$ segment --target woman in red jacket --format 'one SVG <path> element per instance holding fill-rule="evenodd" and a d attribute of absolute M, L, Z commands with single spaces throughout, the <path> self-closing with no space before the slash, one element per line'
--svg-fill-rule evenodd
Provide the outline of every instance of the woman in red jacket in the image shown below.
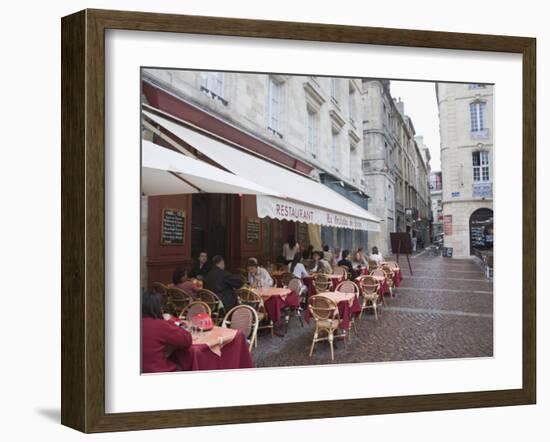
<path fill-rule="evenodd" d="M 143 294 L 142 303 L 142 334 L 141 338 L 142 348 L 142 373 L 153 373 L 177 371 L 178 367 L 174 361 L 170 359 L 170 355 L 176 350 L 185 349 L 190 347 L 192 343 L 192 337 L 190 333 L 185 330 L 162 318 L 161 309 L 161 300 L 160 295 L 154 292 L 147 292 Z"/>

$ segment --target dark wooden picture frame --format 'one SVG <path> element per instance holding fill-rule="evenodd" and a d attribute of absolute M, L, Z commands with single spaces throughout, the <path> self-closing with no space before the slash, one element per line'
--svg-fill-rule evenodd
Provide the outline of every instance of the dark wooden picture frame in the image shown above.
<path fill-rule="evenodd" d="M 62 424 L 86 432 L 98 432 L 331 417 L 528 404 L 536 403 L 536 92 L 536 40 L 532 38 L 302 23 L 98 10 L 85 10 L 62 18 L 62 341 Z M 107 414 L 105 408 L 105 154 L 105 29 L 153 31 L 365 44 L 500 52 L 521 54 L 523 66 L 523 321 L 522 389 L 483 391 L 263 405 Z"/>

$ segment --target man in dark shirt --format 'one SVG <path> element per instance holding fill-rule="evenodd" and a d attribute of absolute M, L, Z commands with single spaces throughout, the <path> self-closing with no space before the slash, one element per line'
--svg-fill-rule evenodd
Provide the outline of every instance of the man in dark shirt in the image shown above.
<path fill-rule="evenodd" d="M 225 271 L 225 263 L 223 257 L 217 255 L 212 258 L 213 267 L 206 276 L 204 282 L 204 287 L 213 292 L 220 298 L 224 306 L 225 311 L 227 312 L 237 304 L 236 296 L 233 289 L 241 288 L 243 284 L 242 276 Z"/>
<path fill-rule="evenodd" d="M 208 254 L 205 252 L 201 252 L 197 260 L 193 266 L 190 276 L 197 278 L 204 279 L 212 267 L 208 260 Z"/>
<path fill-rule="evenodd" d="M 337 264 L 338 266 L 342 266 L 347 267 L 347 269 L 349 273 L 352 277 L 352 279 L 356 277 L 355 272 L 353 268 L 352 262 L 348 259 L 349 254 L 349 250 L 343 250 L 342 253 L 342 259 L 339 260 Z"/>

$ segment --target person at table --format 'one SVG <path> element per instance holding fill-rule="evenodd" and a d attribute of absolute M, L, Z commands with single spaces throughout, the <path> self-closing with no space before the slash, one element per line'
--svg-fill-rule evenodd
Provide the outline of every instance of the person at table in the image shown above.
<path fill-rule="evenodd" d="M 204 287 L 213 292 L 220 298 L 224 306 L 226 313 L 238 303 L 234 289 L 242 288 L 243 282 L 242 276 L 238 274 L 233 274 L 225 270 L 225 262 L 222 256 L 217 255 L 212 258 L 212 268 L 208 273 L 204 281 Z"/>
<path fill-rule="evenodd" d="M 313 266 L 311 270 L 312 273 L 319 273 L 332 274 L 332 268 L 328 261 L 324 259 L 324 255 L 323 251 L 313 251 Z"/>
<path fill-rule="evenodd" d="M 293 273 L 297 278 L 301 279 L 304 277 L 310 276 L 309 275 L 302 262 L 301 263 L 302 257 L 302 253 L 298 252 L 294 255 L 293 259 L 289 265 L 289 269 L 290 273 Z"/>
<path fill-rule="evenodd" d="M 381 263 L 384 262 L 384 259 L 382 255 L 379 251 L 376 245 L 372 248 L 372 252 L 370 256 L 369 255 L 369 260 L 376 262 L 379 267 Z"/>
<path fill-rule="evenodd" d="M 354 273 L 353 264 L 349 258 L 350 253 L 348 249 L 344 249 L 341 254 L 341 258 L 336 265 L 346 267 L 349 273 L 353 276 Z"/>
<path fill-rule="evenodd" d="M 199 254 L 198 258 L 194 264 L 192 268 L 190 276 L 195 278 L 204 279 L 210 270 L 211 270 L 212 266 L 208 260 L 208 253 L 203 251 Z"/>
<path fill-rule="evenodd" d="M 294 258 L 295 254 L 300 252 L 300 246 L 295 240 L 294 236 L 290 235 L 289 236 L 287 241 L 283 246 L 283 255 L 285 259 L 287 264 L 291 263 Z"/>
<path fill-rule="evenodd" d="M 173 281 L 174 287 L 182 290 L 190 295 L 194 298 L 198 298 L 198 292 L 199 288 L 193 281 L 189 274 L 189 270 L 178 267 L 175 271 L 173 275 Z"/>
<path fill-rule="evenodd" d="M 330 252 L 329 247 L 326 243 L 323 247 L 323 252 L 324 258 L 330 265 L 332 267 L 334 263 L 334 256 L 332 252 Z"/>
<path fill-rule="evenodd" d="M 256 287 L 261 287 L 265 288 L 273 286 L 273 280 L 271 276 L 268 271 L 264 268 L 258 265 L 258 261 L 254 258 L 250 258 L 247 262 L 248 282 L 251 286 Z"/>
<path fill-rule="evenodd" d="M 176 350 L 183 350 L 189 348 L 192 344 L 192 337 L 190 333 L 170 322 L 163 319 L 161 312 L 161 297 L 157 292 L 145 292 L 142 297 L 142 319 L 141 340 L 142 352 L 141 356 L 142 368 L 142 373 L 152 373 L 171 372 L 179 370 L 176 363 L 170 359 L 170 354 Z"/>

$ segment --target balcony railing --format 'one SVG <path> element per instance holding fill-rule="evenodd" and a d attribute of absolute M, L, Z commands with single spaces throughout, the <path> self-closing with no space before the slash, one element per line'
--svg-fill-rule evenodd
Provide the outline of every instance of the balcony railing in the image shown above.
<path fill-rule="evenodd" d="M 492 182 L 477 182 L 472 184 L 472 197 L 477 198 L 491 198 L 493 197 L 492 186 Z"/>

